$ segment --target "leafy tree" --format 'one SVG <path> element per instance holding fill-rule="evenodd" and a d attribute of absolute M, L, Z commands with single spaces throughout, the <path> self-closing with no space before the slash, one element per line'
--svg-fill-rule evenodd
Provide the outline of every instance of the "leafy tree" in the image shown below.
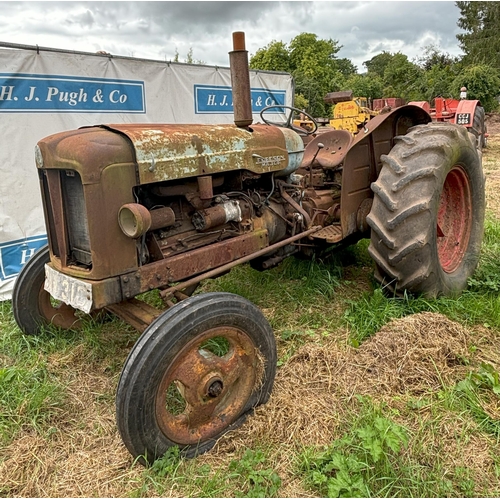
<path fill-rule="evenodd" d="M 192 47 L 191 47 L 188 52 L 185 61 L 184 59 L 184 63 L 193 64 L 205 64 L 205 62 L 201 60 L 194 60 Z M 179 62 L 179 53 L 177 49 L 176 47 L 173 62 Z"/>
<path fill-rule="evenodd" d="M 419 87 L 420 87 L 418 100 L 432 101 L 436 97 L 451 97 L 457 93 L 451 90 L 453 87 L 453 82 L 456 76 L 451 67 L 443 67 L 439 65 L 434 65 L 428 70 L 422 73 L 419 83 Z M 460 87 L 454 90 L 459 90 Z"/>
<path fill-rule="evenodd" d="M 465 67 L 460 73 L 452 82 L 449 91 L 458 99 L 461 86 L 467 87 L 467 95 L 468 99 L 479 99 L 486 111 L 495 111 L 498 107 L 498 102 L 496 98 L 499 92 L 500 84 L 500 71 L 488 65 L 476 65 Z"/>
<path fill-rule="evenodd" d="M 284 43 L 280 41 L 273 41 L 265 47 L 257 51 L 256 54 L 251 57 L 249 65 L 251 69 L 258 69 L 272 71 L 278 71 L 289 72 L 291 71 L 289 51 Z"/>
<path fill-rule="evenodd" d="M 346 78 L 357 74 L 357 70 L 356 66 L 352 63 L 350 59 L 345 58 L 341 58 L 336 60 L 338 71 Z"/>
<path fill-rule="evenodd" d="M 313 77 L 309 77 L 305 74 L 301 72 L 295 72 L 294 75 L 296 93 L 303 95 L 306 100 L 307 100 L 308 104 L 306 111 L 316 117 L 323 116 L 328 116 L 329 110 L 323 100 L 325 96 L 330 90 L 326 89 L 324 85 L 319 81 Z"/>
<path fill-rule="evenodd" d="M 307 109 L 309 105 L 309 101 L 301 94 L 295 94 L 294 103 L 295 107 L 299 108 L 299 109 L 303 110 Z"/>
<path fill-rule="evenodd" d="M 453 58 L 450 54 L 441 52 L 437 46 L 433 44 L 423 47 L 424 53 L 417 61 L 420 67 L 427 71 L 428 71 L 437 66 L 441 68 L 447 67 L 450 68 L 458 62 L 457 58 Z"/>
<path fill-rule="evenodd" d="M 345 83 L 345 89 L 352 90 L 355 96 L 364 97 L 375 99 L 384 97 L 383 92 L 384 85 L 382 80 L 379 76 L 363 75 L 356 74 L 347 79 Z"/>
<path fill-rule="evenodd" d="M 415 64 L 408 60 L 407 56 L 399 52 L 393 55 L 391 59 L 385 67 L 383 79 L 384 83 L 384 96 L 387 97 L 391 96 L 404 98 L 408 101 L 417 100 L 421 97 L 419 90 L 421 82 L 422 73 L 422 69 Z"/>
<path fill-rule="evenodd" d="M 374 74 L 382 78 L 384 77 L 384 73 L 387 66 L 393 59 L 393 54 L 386 51 L 383 52 L 375 56 L 368 61 L 363 62 L 363 64 L 367 69 L 369 73 Z"/>
<path fill-rule="evenodd" d="M 307 111 L 316 116 L 325 116 L 327 112 L 323 98 L 329 92 L 336 90 L 345 80 L 346 75 L 350 75 L 356 69 L 348 59 L 339 59 L 335 56 L 341 48 L 337 41 L 320 39 L 314 33 L 301 33 L 291 40 L 288 47 L 282 42 L 273 41 L 250 58 L 250 68 L 255 69 L 282 71 L 289 71 L 294 76 L 296 92 L 302 95 L 309 103 Z"/>
<path fill-rule="evenodd" d="M 327 115 L 327 109 L 323 100 L 324 96 L 331 91 L 336 82 L 344 80 L 337 64 L 336 55 L 341 47 L 332 39 L 324 40 L 311 33 L 301 33 L 292 40 L 289 46 L 291 67 L 292 73 L 296 79 L 296 86 L 297 92 L 304 94 L 309 101 L 309 112 L 315 116 L 323 116 Z M 311 80 L 316 81 L 311 92 Z"/>
<path fill-rule="evenodd" d="M 461 47 L 465 54 L 464 60 L 468 65 L 487 64 L 500 70 L 500 2 L 480 1 L 457 1 L 456 4 L 460 10 L 461 16 L 456 24 L 466 32 L 456 35 Z"/>

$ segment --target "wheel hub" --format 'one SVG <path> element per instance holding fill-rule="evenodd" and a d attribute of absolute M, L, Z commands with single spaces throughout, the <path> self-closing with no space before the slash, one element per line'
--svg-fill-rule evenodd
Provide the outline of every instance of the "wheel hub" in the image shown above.
<path fill-rule="evenodd" d="M 181 445 L 190 445 L 205 441 L 220 434 L 239 417 L 252 394 L 256 383 L 259 365 L 258 351 L 249 336 L 240 330 L 232 327 L 224 327 L 209 330 L 181 348 L 165 371 L 156 396 L 156 419 L 163 433 L 172 441 Z M 228 345 L 222 352 L 217 348 L 206 347 L 215 339 L 222 340 Z"/>
<path fill-rule="evenodd" d="M 207 395 L 212 398 L 214 398 L 219 397 L 223 390 L 223 382 L 220 380 L 214 380 L 216 381 L 212 382 L 208 388 Z"/>

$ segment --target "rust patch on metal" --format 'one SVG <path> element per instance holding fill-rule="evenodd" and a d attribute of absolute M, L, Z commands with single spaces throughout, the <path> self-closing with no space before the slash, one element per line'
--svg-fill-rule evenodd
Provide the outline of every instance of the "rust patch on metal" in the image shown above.
<path fill-rule="evenodd" d="M 302 162 L 301 167 L 308 167 L 313 163 L 325 168 L 334 168 L 341 164 L 353 141 L 353 137 L 351 133 L 345 130 L 333 130 L 321 134 L 307 144 Z M 318 144 L 322 144 L 323 148 L 318 148 Z"/>
<path fill-rule="evenodd" d="M 394 136 L 406 134 L 409 127 L 419 124 L 431 122 L 430 116 L 423 110 L 416 106 L 402 106 L 386 114 L 381 114 L 372 118 L 358 134 L 350 146 L 344 160 L 342 175 L 341 208 L 341 222 L 344 238 L 358 231 L 357 212 L 363 201 L 368 198 L 372 198 L 371 183 L 375 181 L 381 168 L 380 159 L 381 154 L 388 154 L 394 145 Z"/>
<path fill-rule="evenodd" d="M 132 299 L 123 302 L 107 306 L 106 309 L 108 310 L 135 328 L 142 333 L 151 323 L 155 319 L 163 312 L 142 301 L 136 299 Z"/>
<path fill-rule="evenodd" d="M 317 232 L 312 235 L 312 238 L 325 240 L 327 243 L 331 244 L 340 242 L 342 239 L 342 229 L 340 225 L 331 225 L 323 228 Z"/>
<path fill-rule="evenodd" d="M 208 248 L 200 248 L 191 252 L 187 260 L 183 254 L 168 259 L 168 266 L 170 270 L 171 281 L 177 281 L 185 278 L 217 267 L 260 250 L 268 245 L 267 232 L 263 231 L 254 233 L 216 244 Z"/>

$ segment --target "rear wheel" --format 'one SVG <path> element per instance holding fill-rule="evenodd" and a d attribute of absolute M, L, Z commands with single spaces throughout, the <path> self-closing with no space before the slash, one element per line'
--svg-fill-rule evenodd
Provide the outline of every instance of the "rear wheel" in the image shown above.
<path fill-rule="evenodd" d="M 477 149 L 481 150 L 487 146 L 487 141 L 486 134 L 487 130 L 485 122 L 485 112 L 483 106 L 476 106 L 473 119 L 473 123 L 471 131 L 476 138 Z"/>
<path fill-rule="evenodd" d="M 454 296 L 466 288 L 468 279 L 474 271 L 478 263 L 483 233 L 485 204 L 484 181 L 480 159 L 473 140 L 465 128 L 457 125 L 441 123 L 431 123 L 412 128 L 406 136 L 397 137 L 397 144 L 388 155 L 382 155 L 383 166 L 378 179 L 372 186 L 374 194 L 373 206 L 367 220 L 372 230 L 369 251 L 377 266 L 375 277 L 392 293 L 408 292 L 433 297 L 441 295 Z"/>
<path fill-rule="evenodd" d="M 44 326 L 52 325 L 66 329 L 79 326 L 80 320 L 75 314 L 75 309 L 63 303 L 56 303 L 44 289 L 45 273 L 45 265 L 50 259 L 48 246 L 44 246 L 34 254 L 22 269 L 17 278 L 14 285 L 12 299 L 13 314 L 18 325 L 25 335 L 38 335 Z"/>
<path fill-rule="evenodd" d="M 153 322 L 139 339 L 126 360 L 118 386 L 116 401 L 118 427 L 123 440 L 131 454 L 145 464 L 153 462 L 171 447 L 178 446 L 188 458 L 209 450 L 220 436 L 241 424 L 254 407 L 267 401 L 271 392 L 276 368 L 276 349 L 274 336 L 268 322 L 257 307 L 242 297 L 226 293 L 208 293 L 185 299 L 172 307 Z"/>

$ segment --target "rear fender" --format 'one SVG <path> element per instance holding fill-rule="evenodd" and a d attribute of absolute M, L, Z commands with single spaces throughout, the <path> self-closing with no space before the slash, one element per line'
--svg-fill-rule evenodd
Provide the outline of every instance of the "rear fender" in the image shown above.
<path fill-rule="evenodd" d="M 381 169 L 381 155 L 388 154 L 395 144 L 395 137 L 405 135 L 410 127 L 431 122 L 431 116 L 419 106 L 407 105 L 395 109 L 387 114 L 380 114 L 367 122 L 357 135 L 346 154 L 342 174 L 341 211 L 341 224 L 343 238 L 362 230 L 366 226 L 363 214 L 367 213 L 367 202 L 360 208 L 364 200 L 373 198 L 370 184 L 377 179 Z"/>
<path fill-rule="evenodd" d="M 461 125 L 467 128 L 472 128 L 473 126 L 475 112 L 477 107 L 481 105 L 479 100 L 461 100 L 458 105 L 455 116 L 452 122 L 456 124 Z"/>

